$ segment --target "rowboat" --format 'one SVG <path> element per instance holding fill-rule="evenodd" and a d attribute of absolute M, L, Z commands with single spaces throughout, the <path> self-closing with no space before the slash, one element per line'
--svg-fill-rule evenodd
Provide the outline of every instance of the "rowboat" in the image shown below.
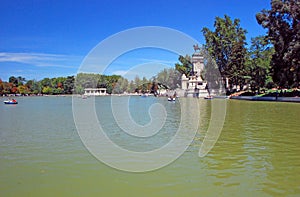
<path fill-rule="evenodd" d="M 8 100 L 4 101 L 4 104 L 18 104 L 18 102 L 14 99 L 10 100 Z"/>
<path fill-rule="evenodd" d="M 175 98 L 169 97 L 168 96 L 168 101 L 176 101 L 176 98 L 174 97 Z"/>

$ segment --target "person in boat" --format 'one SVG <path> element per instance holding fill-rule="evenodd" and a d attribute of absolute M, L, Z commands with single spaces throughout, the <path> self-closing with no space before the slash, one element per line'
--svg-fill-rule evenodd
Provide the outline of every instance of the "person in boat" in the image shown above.
<path fill-rule="evenodd" d="M 14 99 L 10 100 L 13 102 L 18 102 Z"/>

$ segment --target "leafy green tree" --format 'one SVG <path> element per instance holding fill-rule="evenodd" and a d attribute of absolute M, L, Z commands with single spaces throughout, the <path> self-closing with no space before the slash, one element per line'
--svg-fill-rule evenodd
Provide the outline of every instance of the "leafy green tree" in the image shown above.
<path fill-rule="evenodd" d="M 181 74 L 177 69 L 171 68 L 166 68 L 158 73 L 155 77 L 153 81 L 154 81 L 158 84 L 162 84 L 170 89 L 175 89 L 180 87 L 181 81 Z"/>
<path fill-rule="evenodd" d="M 40 81 L 34 81 L 34 82 L 31 88 L 33 94 L 41 94 L 42 92 L 42 86 Z"/>
<path fill-rule="evenodd" d="M 137 92 L 139 91 L 139 88 L 142 83 L 140 78 L 138 77 L 140 76 L 135 76 L 134 80 L 134 84 L 136 88 L 135 89 L 134 91 Z"/>
<path fill-rule="evenodd" d="M 63 83 L 63 89 L 65 94 L 72 94 L 74 89 L 75 77 L 73 76 L 68 76 Z"/>
<path fill-rule="evenodd" d="M 33 87 L 35 82 L 33 81 L 35 80 L 28 80 L 25 85 L 26 85 L 26 87 L 30 90 L 28 91 L 33 92 Z"/>
<path fill-rule="evenodd" d="M 53 87 L 52 92 L 54 95 L 58 95 L 63 93 L 63 89 L 59 87 L 58 88 L 54 88 Z"/>
<path fill-rule="evenodd" d="M 45 94 L 53 94 L 53 89 L 51 87 L 47 86 L 45 86 L 44 88 L 43 86 L 42 93 Z"/>
<path fill-rule="evenodd" d="M 23 77 L 19 76 L 17 78 L 18 84 L 19 85 L 17 86 L 22 85 L 26 82 L 26 79 Z"/>
<path fill-rule="evenodd" d="M 127 92 L 131 93 L 135 92 L 136 88 L 136 87 L 133 81 L 131 80 L 129 83 L 127 90 Z"/>
<path fill-rule="evenodd" d="M 143 93 L 145 93 L 149 92 L 149 81 L 145 78 L 147 77 L 143 77 L 142 81 L 141 82 L 141 86 L 140 84 L 139 88 Z"/>
<path fill-rule="evenodd" d="M 3 81 L 0 79 L 0 95 L 3 95 L 4 85 Z"/>
<path fill-rule="evenodd" d="M 126 92 L 126 91 L 128 87 L 128 80 L 122 77 L 120 77 L 120 78 L 116 84 L 115 83 L 114 88 L 112 92 L 112 93 L 117 94 L 121 94 L 125 92 Z"/>
<path fill-rule="evenodd" d="M 107 83 L 108 83 L 106 80 L 106 76 L 104 75 L 99 75 L 97 85 L 98 88 L 106 88 L 107 87 Z"/>
<path fill-rule="evenodd" d="M 3 94 L 6 94 L 15 93 L 16 90 L 14 89 L 13 91 L 14 85 L 13 83 L 4 82 L 3 85 Z"/>
<path fill-rule="evenodd" d="M 27 86 L 23 85 L 19 85 L 18 88 L 18 92 L 23 95 L 31 93 L 30 92 L 30 91 Z"/>
<path fill-rule="evenodd" d="M 79 85 L 83 87 L 84 88 L 96 88 L 97 86 L 97 74 L 85 73 L 79 73 L 78 75 L 77 73 L 76 80 L 76 85 Z"/>
<path fill-rule="evenodd" d="M 107 89 L 107 93 L 110 94 L 111 94 L 116 85 L 118 81 L 121 77 L 122 76 L 116 75 L 112 75 L 110 76 L 105 76 L 106 80 L 105 78 Z"/>
<path fill-rule="evenodd" d="M 129 83 L 128 79 L 121 77 L 122 80 L 120 84 L 121 89 L 123 93 L 127 91 Z"/>
<path fill-rule="evenodd" d="M 268 38 L 274 46 L 275 51 L 272 57 L 271 64 L 271 72 L 273 79 L 275 83 L 282 87 L 298 87 L 300 80 L 300 12 L 300 0 L 271 0 L 271 10 L 263 10 L 255 16 L 258 22 L 258 23 L 268 30 Z"/>
<path fill-rule="evenodd" d="M 10 77 L 9 78 L 9 83 L 11 83 L 16 86 L 18 85 L 18 79 L 16 77 L 12 76 Z"/>
<path fill-rule="evenodd" d="M 42 88 L 47 87 L 52 87 L 52 83 L 50 78 L 45 78 L 40 81 Z"/>
<path fill-rule="evenodd" d="M 245 82 L 243 75 L 245 68 L 245 62 L 247 51 L 245 47 L 246 41 L 245 43 L 246 38 L 245 34 L 247 33 L 246 30 L 240 27 L 240 20 L 238 19 L 231 20 L 229 16 L 225 15 L 224 18 L 216 17 L 214 26 L 215 30 L 213 32 L 206 27 L 202 29 L 206 41 L 205 48 L 209 53 L 215 60 L 220 72 L 223 79 L 228 78 L 231 85 L 233 84 L 243 86 Z"/>
<path fill-rule="evenodd" d="M 200 73 L 202 79 L 203 79 L 209 84 L 207 84 L 209 89 L 211 90 L 212 89 L 219 90 L 223 87 L 222 78 L 220 75 L 220 73 L 217 65 L 215 61 L 212 57 L 208 52 L 207 50 L 203 49 L 201 49 L 200 53 L 203 57 L 204 61 L 203 60 L 204 66 L 202 73 Z"/>
<path fill-rule="evenodd" d="M 269 84 L 266 83 L 271 83 L 272 81 L 270 75 L 270 64 L 272 55 L 274 52 L 274 50 L 270 43 L 267 39 L 266 36 L 257 36 L 259 37 L 252 38 L 251 41 L 251 46 L 249 52 L 249 56 L 247 70 L 248 68 L 248 78 L 251 86 L 251 90 L 260 92 L 260 89 L 265 87 Z"/>
<path fill-rule="evenodd" d="M 74 89 L 75 92 L 73 93 L 80 94 L 84 94 L 84 88 L 79 84 L 75 86 Z"/>
<path fill-rule="evenodd" d="M 178 59 L 181 62 L 175 64 L 175 68 L 179 73 L 187 75 L 185 76 L 188 77 L 192 74 L 192 72 L 193 66 L 191 62 L 191 57 L 188 55 L 187 54 L 184 58 L 184 56 L 180 55 Z"/>

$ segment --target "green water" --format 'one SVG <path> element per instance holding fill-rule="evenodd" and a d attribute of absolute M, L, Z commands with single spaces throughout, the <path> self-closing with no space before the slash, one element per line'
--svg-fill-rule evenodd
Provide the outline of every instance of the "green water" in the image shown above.
<path fill-rule="evenodd" d="M 119 171 L 105 165 L 92 156 L 83 145 L 76 130 L 72 113 L 72 97 L 35 97 L 31 98 L 18 98 L 19 104 L 14 106 L 3 104 L 4 97 L 0 101 L 0 196 L 136 196 L 300 196 L 300 106 L 296 103 L 254 102 L 228 100 L 226 120 L 220 138 L 206 157 L 199 158 L 198 153 L 202 138 L 201 132 L 207 128 L 210 112 L 210 101 L 204 100 L 198 100 L 202 110 L 201 121 L 201 127 L 194 141 L 183 155 L 173 163 L 159 170 L 143 173 L 134 173 Z M 149 121 L 149 116 L 141 112 L 146 107 L 155 102 L 161 103 L 171 115 L 167 118 L 166 129 L 171 131 L 177 126 L 176 113 L 180 113 L 180 107 L 178 103 L 169 103 L 162 99 L 137 97 L 131 100 L 133 118 L 143 125 Z M 129 148 L 141 145 L 121 134 L 113 134 L 117 130 L 112 117 L 108 115 L 104 118 L 107 127 L 117 143 L 129 144 Z M 158 134 L 156 139 L 150 140 L 145 149 L 149 146 L 157 147 L 162 145 L 173 136 Z M 105 112 L 109 97 L 96 98 L 96 108 Z"/>

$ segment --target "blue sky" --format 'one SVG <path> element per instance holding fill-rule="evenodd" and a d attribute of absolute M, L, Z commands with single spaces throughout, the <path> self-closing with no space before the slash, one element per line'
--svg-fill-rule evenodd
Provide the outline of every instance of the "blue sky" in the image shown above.
<path fill-rule="evenodd" d="M 263 34 L 267 31 L 257 24 L 255 14 L 263 9 L 269 9 L 271 0 L 203 0 L 181 1 L 161 0 L 141 1 L 91 0 L 87 1 L 49 0 L 2 0 L 0 9 L 0 79 L 7 81 L 10 76 L 22 76 L 28 79 L 35 79 L 39 80 L 45 77 L 53 77 L 73 75 L 77 73 L 82 62 L 86 56 L 98 43 L 119 32 L 132 28 L 147 26 L 159 26 L 171 28 L 182 32 L 196 39 L 199 44 L 204 44 L 204 38 L 201 30 L 204 26 L 212 29 L 216 15 L 222 17 L 226 14 L 232 18 L 240 18 L 241 26 L 247 30 L 247 42 L 253 37 Z M 178 55 L 167 51 L 152 49 L 143 49 L 125 53 L 113 61 L 105 74 L 122 74 L 136 65 L 157 63 L 166 67 L 172 67 L 177 60 Z M 159 68 L 154 69 L 157 73 Z"/>

